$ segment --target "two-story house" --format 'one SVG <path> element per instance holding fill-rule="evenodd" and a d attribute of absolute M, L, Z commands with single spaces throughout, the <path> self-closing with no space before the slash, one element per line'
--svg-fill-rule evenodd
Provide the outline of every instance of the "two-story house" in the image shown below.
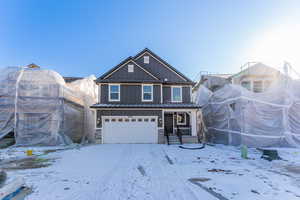
<path fill-rule="evenodd" d="M 191 94 L 193 82 L 165 61 L 148 49 L 147 48 L 133 57 L 129 57 L 97 79 L 96 81 L 99 86 L 99 103 L 91 106 L 92 109 L 96 110 L 96 137 L 103 143 L 165 143 L 165 130 L 170 134 L 175 134 L 178 128 L 183 135 L 183 142 L 197 142 L 196 117 L 196 113 L 199 109 L 199 106 L 191 102 Z"/>

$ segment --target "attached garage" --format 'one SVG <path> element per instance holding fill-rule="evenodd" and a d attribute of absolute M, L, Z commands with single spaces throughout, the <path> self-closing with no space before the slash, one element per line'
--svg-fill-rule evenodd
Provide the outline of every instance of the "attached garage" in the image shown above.
<path fill-rule="evenodd" d="M 102 127 L 102 143 L 158 143 L 157 116 L 145 116 L 127 117 L 121 116 L 123 117 L 109 116 L 103 116 L 102 119 L 103 124 Z"/>

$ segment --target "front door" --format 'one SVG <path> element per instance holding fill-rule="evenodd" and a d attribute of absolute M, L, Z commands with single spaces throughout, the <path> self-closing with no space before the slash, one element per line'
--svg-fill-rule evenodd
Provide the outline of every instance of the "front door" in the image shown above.
<path fill-rule="evenodd" d="M 171 113 L 165 113 L 164 116 L 164 121 L 165 131 L 169 132 L 167 133 L 169 134 L 173 134 L 173 114 Z"/>

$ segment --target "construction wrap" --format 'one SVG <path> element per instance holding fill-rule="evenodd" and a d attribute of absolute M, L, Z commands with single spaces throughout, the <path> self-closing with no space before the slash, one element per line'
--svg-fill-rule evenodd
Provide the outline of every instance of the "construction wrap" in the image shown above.
<path fill-rule="evenodd" d="M 90 77 L 74 82 L 71 84 L 66 84 L 63 77 L 56 72 L 51 70 L 35 68 L 8 67 L 1 70 L 0 77 L 0 139 L 10 133 L 14 134 L 16 145 L 24 146 L 39 145 L 66 145 L 74 142 L 78 143 L 93 138 L 93 131 L 94 125 L 93 114 L 88 108 L 91 102 L 96 102 L 97 92 L 96 86 L 94 82 L 95 77 Z"/>
<path fill-rule="evenodd" d="M 205 124 L 208 130 L 207 139 L 212 142 L 233 145 L 245 145 L 253 147 L 300 147 L 300 81 L 294 80 L 283 80 L 262 93 L 254 93 L 238 85 L 228 84 L 213 93 L 212 95 L 203 90 L 199 90 L 198 96 L 206 96 L 209 100 L 202 110 L 204 118 Z"/>

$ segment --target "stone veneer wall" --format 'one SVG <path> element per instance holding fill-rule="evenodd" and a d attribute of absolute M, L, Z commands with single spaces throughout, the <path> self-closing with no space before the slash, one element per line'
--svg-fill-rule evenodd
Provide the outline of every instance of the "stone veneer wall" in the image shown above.
<path fill-rule="evenodd" d="M 95 143 L 97 144 L 101 144 L 102 142 L 102 129 L 96 129 L 95 134 Z"/>

